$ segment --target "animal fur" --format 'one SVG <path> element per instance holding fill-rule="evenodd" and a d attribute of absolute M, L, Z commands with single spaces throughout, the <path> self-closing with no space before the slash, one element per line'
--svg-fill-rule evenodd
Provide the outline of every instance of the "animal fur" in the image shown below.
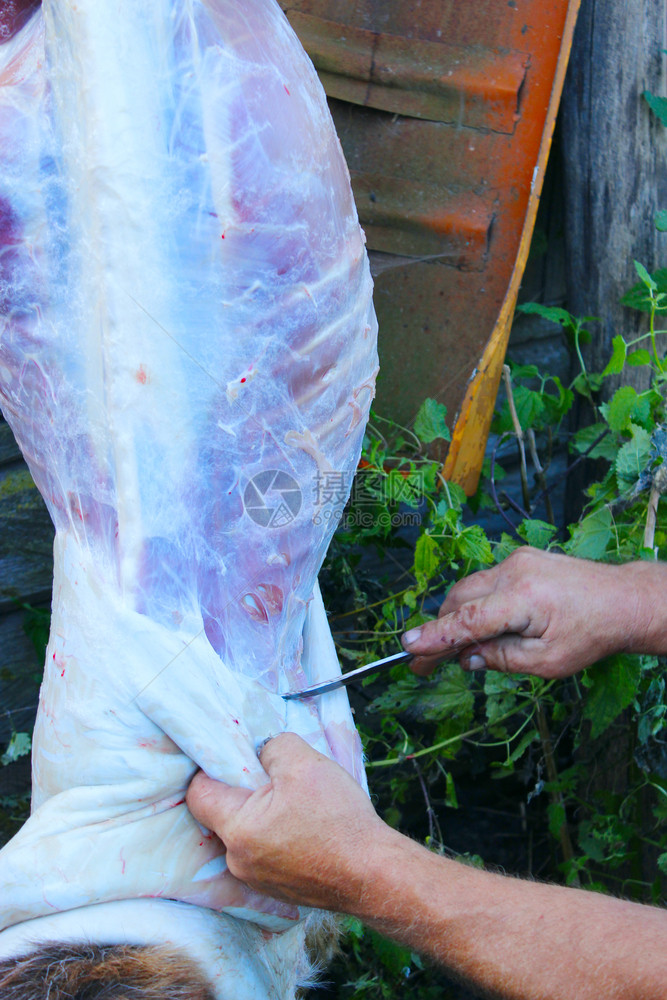
<path fill-rule="evenodd" d="M 51 944 L 23 957 L 0 961 L 0 997 L 4 1000 L 215 1000 L 214 994 L 197 968 L 184 954 L 157 947 L 76 945 Z"/>

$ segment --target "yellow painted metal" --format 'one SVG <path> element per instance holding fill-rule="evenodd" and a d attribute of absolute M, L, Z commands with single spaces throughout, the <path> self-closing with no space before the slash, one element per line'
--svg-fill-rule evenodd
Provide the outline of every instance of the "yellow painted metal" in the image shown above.
<path fill-rule="evenodd" d="M 473 493 L 482 462 L 516 297 L 528 249 L 580 0 L 309 0 L 283 0 L 283 8 L 310 54 L 324 84 L 351 175 L 352 186 L 376 277 L 375 302 L 380 326 L 377 410 L 409 425 L 426 395 L 443 401 L 453 422 L 453 440 L 445 464 L 447 475 Z"/>
<path fill-rule="evenodd" d="M 581 0 L 573 0 L 569 7 L 541 145 L 521 240 L 509 287 L 496 324 L 476 372 L 469 383 L 454 429 L 443 471 L 445 477 L 460 484 L 468 495 L 472 495 L 477 487 L 499 386 L 520 284 L 525 268 L 536 217 L 559 105 Z"/>

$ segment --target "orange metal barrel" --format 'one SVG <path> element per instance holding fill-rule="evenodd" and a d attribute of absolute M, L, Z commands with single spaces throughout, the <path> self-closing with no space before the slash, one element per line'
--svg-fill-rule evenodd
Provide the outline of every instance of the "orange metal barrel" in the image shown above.
<path fill-rule="evenodd" d="M 326 90 L 350 170 L 361 222 L 366 232 L 376 278 L 375 302 L 380 324 L 380 374 L 377 410 L 402 422 L 410 422 L 426 395 L 442 400 L 456 419 L 444 471 L 473 493 L 479 474 L 518 289 L 525 263 L 580 0 L 283 0 L 282 6 L 314 62 Z"/>

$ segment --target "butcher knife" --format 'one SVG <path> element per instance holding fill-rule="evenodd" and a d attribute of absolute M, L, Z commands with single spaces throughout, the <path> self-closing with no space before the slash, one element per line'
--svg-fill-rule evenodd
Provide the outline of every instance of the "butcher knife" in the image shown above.
<path fill-rule="evenodd" d="M 314 697 L 339 688 L 373 673 L 414 658 L 412 653 L 402 651 L 375 661 L 323 682 L 315 684 L 298 691 L 290 691 L 282 694 L 282 698 L 289 699 Z"/>

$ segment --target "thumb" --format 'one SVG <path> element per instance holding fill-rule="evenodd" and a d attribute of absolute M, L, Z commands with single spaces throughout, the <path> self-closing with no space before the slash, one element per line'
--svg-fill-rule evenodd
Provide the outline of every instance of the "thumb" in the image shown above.
<path fill-rule="evenodd" d="M 187 806 L 196 820 L 217 834 L 224 842 L 224 831 L 228 822 L 241 808 L 253 793 L 247 789 L 231 786 L 212 779 L 200 770 L 191 782 L 186 795 Z"/>
<path fill-rule="evenodd" d="M 260 762 L 272 781 L 293 775 L 299 767 L 306 767 L 314 762 L 320 762 L 328 760 L 324 756 L 310 746 L 304 739 L 292 732 L 283 732 L 271 738 L 264 743 L 259 755 Z"/>

